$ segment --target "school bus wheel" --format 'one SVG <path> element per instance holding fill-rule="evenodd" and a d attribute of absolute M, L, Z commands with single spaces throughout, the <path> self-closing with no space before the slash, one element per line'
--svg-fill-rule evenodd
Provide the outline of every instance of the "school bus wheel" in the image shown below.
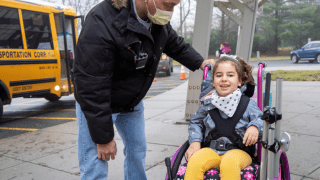
<path fill-rule="evenodd" d="M 0 98 L 0 122 L 3 114 L 3 105 L 1 97 Z"/>
<path fill-rule="evenodd" d="M 61 97 L 58 96 L 54 94 L 47 94 L 47 96 L 46 94 L 44 98 L 49 101 L 51 102 L 56 101 L 58 101 Z"/>

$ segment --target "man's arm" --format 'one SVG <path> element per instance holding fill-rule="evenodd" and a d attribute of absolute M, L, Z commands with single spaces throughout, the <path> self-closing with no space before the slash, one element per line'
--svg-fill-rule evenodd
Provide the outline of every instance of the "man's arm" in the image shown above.
<path fill-rule="evenodd" d="M 185 66 L 189 69 L 193 71 L 194 71 L 200 68 L 200 69 L 204 69 L 205 65 L 210 64 L 214 64 L 214 60 L 213 59 L 203 60 L 203 57 L 197 52 L 196 52 L 194 48 L 190 46 L 190 44 L 184 42 L 184 38 L 180 37 L 172 28 L 173 27 L 169 24 L 165 27 L 167 27 L 168 33 L 168 37 L 164 51 L 166 53 L 171 57 Z"/>
<path fill-rule="evenodd" d="M 164 28 L 167 28 L 168 34 L 168 36 L 166 44 L 164 49 L 164 53 L 166 53 L 166 54 L 185 66 L 189 69 L 193 71 L 199 69 L 202 64 L 204 60 L 202 56 L 191 47 L 190 44 L 184 42 L 184 38 L 180 37 L 172 28 L 172 27 L 169 22 Z"/>
<path fill-rule="evenodd" d="M 87 14 L 86 21 L 79 38 L 76 50 L 75 57 L 74 67 L 73 71 L 75 88 L 75 97 L 81 108 L 87 120 L 90 134 L 93 141 L 97 144 L 106 144 L 113 140 L 114 135 L 111 106 L 111 89 L 113 72 L 114 60 L 115 56 L 114 54 L 115 50 L 113 45 L 105 42 L 108 42 L 105 37 L 111 36 L 104 33 L 108 31 L 103 31 L 106 27 L 100 19 L 91 14 Z M 94 26 L 95 32 L 91 31 Z"/>

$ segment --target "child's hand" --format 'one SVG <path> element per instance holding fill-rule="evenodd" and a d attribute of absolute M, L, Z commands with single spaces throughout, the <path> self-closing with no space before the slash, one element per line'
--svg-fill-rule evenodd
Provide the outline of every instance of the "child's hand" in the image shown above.
<path fill-rule="evenodd" d="M 243 144 L 245 144 L 245 146 L 249 146 L 255 144 L 257 142 L 259 133 L 258 128 L 255 126 L 251 126 L 246 130 L 243 140 Z"/>
<path fill-rule="evenodd" d="M 200 150 L 201 146 L 201 143 L 197 141 L 196 141 L 192 143 L 191 144 L 186 152 L 187 161 L 189 161 L 189 160 L 194 153 L 199 150 Z"/>

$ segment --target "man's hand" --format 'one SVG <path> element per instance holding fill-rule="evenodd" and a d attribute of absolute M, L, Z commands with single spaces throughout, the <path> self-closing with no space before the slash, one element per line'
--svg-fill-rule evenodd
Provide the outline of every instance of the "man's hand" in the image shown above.
<path fill-rule="evenodd" d="M 257 142 L 258 138 L 259 132 L 257 127 L 252 125 L 253 126 L 251 126 L 246 130 L 243 140 L 243 144 L 245 144 L 245 146 L 249 146 L 255 144 Z"/>
<path fill-rule="evenodd" d="M 102 160 L 106 160 L 109 161 L 110 159 L 110 155 L 111 157 L 111 159 L 114 160 L 116 155 L 117 150 L 116 143 L 114 140 L 110 141 L 109 143 L 105 144 L 97 144 L 98 158 Z"/>
<path fill-rule="evenodd" d="M 206 59 L 208 60 L 203 60 L 205 61 L 201 64 L 200 69 L 203 70 L 204 70 L 204 68 L 207 64 L 211 64 L 214 65 L 215 63 L 213 59 Z"/>
<path fill-rule="evenodd" d="M 191 144 L 186 152 L 186 155 L 188 162 L 189 160 L 194 153 L 199 150 L 200 150 L 201 146 L 200 142 L 196 141 L 192 143 Z"/>

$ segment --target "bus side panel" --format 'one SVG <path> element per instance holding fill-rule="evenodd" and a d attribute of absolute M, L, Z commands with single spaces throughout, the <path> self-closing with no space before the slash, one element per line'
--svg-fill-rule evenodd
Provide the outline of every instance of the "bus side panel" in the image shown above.
<path fill-rule="evenodd" d="M 74 9 L 70 7 L 52 6 L 18 1 L 4 0 L 0 0 L 0 8 L 9 8 L 19 12 L 19 18 L 15 17 L 14 21 L 10 20 L 10 17 L 0 17 L 10 23 L 0 23 L 0 29 L 2 32 L 9 33 L 12 31 L 12 22 L 16 22 L 15 26 L 20 32 L 21 45 L 17 46 L 7 45 L 6 42 L 12 42 L 11 39 L 0 42 L 0 78 L 8 89 L 11 98 L 14 97 L 42 97 L 46 93 L 54 94 L 60 97 L 62 94 L 61 90 L 63 90 L 65 96 L 70 93 L 66 93 L 68 86 L 66 79 L 61 79 L 61 74 L 64 74 L 65 68 L 61 67 L 61 61 L 59 45 L 55 23 L 54 13 L 63 12 L 71 17 L 77 16 Z M 16 34 L 12 34 L 12 38 L 17 37 Z M 11 13 L 3 13 L 6 14 L 13 14 Z M 73 93 L 73 86 L 71 91 Z"/>
<path fill-rule="evenodd" d="M 60 96 L 60 91 L 55 91 L 55 86 L 60 87 L 60 66 L 56 57 L 53 50 L 26 50 L 12 50 L 0 49 L 0 65 L 1 79 L 6 85 L 11 93 L 11 99 L 13 94 L 48 89 L 50 90 L 50 93 Z"/>

